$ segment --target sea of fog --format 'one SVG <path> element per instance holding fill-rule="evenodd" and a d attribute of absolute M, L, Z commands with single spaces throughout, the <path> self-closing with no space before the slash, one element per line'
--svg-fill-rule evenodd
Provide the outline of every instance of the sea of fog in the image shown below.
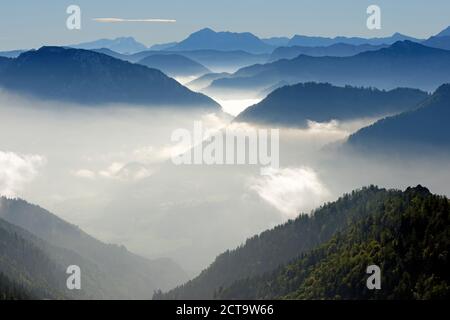
<path fill-rule="evenodd" d="M 361 119 L 349 122 L 309 123 L 308 129 L 280 129 L 280 168 L 264 169 L 257 165 L 176 165 L 171 162 L 171 155 L 189 150 L 190 145 L 181 145 L 171 141 L 172 132 L 178 129 L 193 130 L 195 121 L 201 121 L 205 129 L 220 130 L 227 127 L 231 130 L 253 127 L 247 124 L 230 124 L 230 118 L 219 114 L 187 110 L 121 105 L 97 107 L 84 107 L 51 102 L 38 102 L 12 96 L 2 92 L 0 98 L 0 193 L 10 197 L 19 197 L 45 208 L 102 240 L 107 242 L 123 244 L 136 253 L 149 257 L 171 257 L 193 275 L 212 262 L 215 256 L 244 242 L 246 238 L 295 217 L 301 212 L 307 213 L 328 201 L 334 200 L 345 192 L 371 184 L 392 188 L 404 188 L 411 185 L 423 184 L 436 193 L 450 195 L 450 161 L 435 159 L 411 159 L 394 156 L 381 159 L 353 154 L 343 154 L 337 146 L 353 132 L 377 119 Z M 255 101 L 224 102 L 225 111 L 234 115 Z"/>

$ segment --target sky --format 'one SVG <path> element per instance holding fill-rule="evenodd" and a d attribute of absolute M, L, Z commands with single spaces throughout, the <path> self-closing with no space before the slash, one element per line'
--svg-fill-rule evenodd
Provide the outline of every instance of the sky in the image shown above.
<path fill-rule="evenodd" d="M 142 0 L 113 1 L 103 0 L 38 0 L 2 0 L 0 7 L 0 50 L 6 50 L 34 48 L 44 45 L 65 45 L 105 38 L 113 38 L 121 36 L 132 36 L 146 45 L 182 40 L 191 33 L 205 27 L 210 27 L 217 31 L 251 32 L 261 37 L 282 36 L 292 36 L 296 34 L 330 36 L 344 35 L 373 37 L 390 35 L 395 32 L 399 32 L 417 37 L 425 38 L 437 33 L 449 25 L 450 1 L 446 0 L 413 1 L 409 0 L 338 0 L 228 0 L 166 0 L 162 1 Z M 79 5 L 82 13 L 82 30 L 70 30 L 66 29 L 67 7 L 72 4 Z M 367 7 L 373 4 L 380 6 L 382 15 L 382 30 L 370 30 L 366 28 Z M 110 18 L 108 17 L 131 19 L 174 19 L 177 23 L 137 22 L 115 23 L 101 23 L 92 20 L 96 18 Z"/>

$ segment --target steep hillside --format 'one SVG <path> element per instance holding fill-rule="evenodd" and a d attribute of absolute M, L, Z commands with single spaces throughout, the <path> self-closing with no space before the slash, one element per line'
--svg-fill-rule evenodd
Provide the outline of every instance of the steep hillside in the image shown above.
<path fill-rule="evenodd" d="M 217 257 L 213 263 L 194 279 L 164 294 L 155 295 L 154 299 L 210 299 L 222 288 L 227 288 L 238 280 L 256 276 L 272 271 L 325 242 L 329 241 L 337 232 L 342 230 L 352 223 L 374 212 L 391 192 L 374 187 L 370 187 L 343 197 L 333 203 L 329 203 L 318 209 L 311 215 L 301 215 L 296 219 L 249 239 L 241 246 L 233 250 L 227 251 Z"/>
<path fill-rule="evenodd" d="M 408 188 L 405 192 L 391 191 L 378 200 L 378 205 L 372 207 L 368 215 L 353 223 L 322 246 L 303 255 L 298 259 L 274 272 L 257 278 L 243 280 L 235 283 L 230 287 L 217 293 L 217 298 L 230 299 L 359 299 L 448 299 L 450 295 L 450 278 L 449 274 L 450 262 L 448 250 L 450 246 L 450 204 L 447 198 L 433 195 L 425 188 L 419 186 L 415 188 Z M 366 268 L 371 265 L 378 265 L 381 271 L 381 290 L 369 290 L 365 282 L 369 276 L 366 272 Z"/>
<path fill-rule="evenodd" d="M 419 152 L 423 153 L 432 149 L 439 152 L 450 152 L 450 84 L 444 84 L 434 94 L 423 102 L 416 109 L 394 116 L 383 119 L 368 127 L 365 127 L 349 137 L 346 145 L 365 152 L 369 151 L 376 152 L 384 151 L 393 152 Z"/>
<path fill-rule="evenodd" d="M 91 279 L 92 287 L 100 287 L 102 292 L 90 292 L 92 296 L 106 296 L 116 298 L 138 298 L 143 299 L 151 297 L 154 290 L 166 288 L 166 290 L 186 280 L 186 275 L 177 264 L 167 259 L 149 260 L 132 253 L 122 246 L 107 244 L 101 242 L 87 234 L 75 226 L 68 223 L 47 211 L 39 207 L 30 204 L 22 200 L 15 200 L 0 198 L 0 218 L 10 223 L 26 230 L 51 246 L 65 250 L 74 256 L 70 259 L 63 259 L 72 261 L 68 265 L 75 264 L 91 271 L 85 273 L 92 275 Z M 49 256 L 60 256 L 60 254 L 54 254 L 54 249 Z"/>

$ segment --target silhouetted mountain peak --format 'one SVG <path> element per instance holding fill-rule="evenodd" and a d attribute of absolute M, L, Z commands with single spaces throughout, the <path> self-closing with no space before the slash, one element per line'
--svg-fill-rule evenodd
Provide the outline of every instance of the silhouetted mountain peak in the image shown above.
<path fill-rule="evenodd" d="M 274 48 L 272 46 L 266 43 L 250 32 L 241 33 L 226 31 L 215 31 L 209 28 L 205 28 L 191 34 L 184 40 L 169 48 L 173 51 L 198 50 L 203 50 L 208 49 L 224 51 L 230 51 L 241 50 L 253 53 L 271 52 Z"/>
<path fill-rule="evenodd" d="M 212 29 L 207 27 L 205 28 L 204 28 L 192 34 L 193 35 L 211 34 L 215 34 L 216 32 Z"/>
<path fill-rule="evenodd" d="M 220 31 L 214 31 L 213 29 L 209 28 L 204 28 L 200 30 L 191 34 L 188 39 L 190 38 L 203 37 L 220 36 L 233 37 L 240 38 L 238 37 L 247 38 L 252 38 L 261 41 L 258 37 L 253 34 L 249 32 L 240 32 Z"/>
<path fill-rule="evenodd" d="M 7 89 L 21 93 L 37 96 L 47 99 L 81 103 L 86 104 L 125 103 L 159 106 L 190 106 L 199 108 L 210 107 L 218 108 L 217 102 L 201 94 L 192 92 L 158 70 L 120 60 L 104 54 L 88 50 L 48 46 L 44 46 L 37 50 L 25 52 L 1 69 L 0 85 Z"/>
<path fill-rule="evenodd" d="M 405 39 L 407 36 L 401 33 L 397 32 L 395 32 L 392 36 L 391 38 L 394 39 L 400 38 L 401 39 Z"/>

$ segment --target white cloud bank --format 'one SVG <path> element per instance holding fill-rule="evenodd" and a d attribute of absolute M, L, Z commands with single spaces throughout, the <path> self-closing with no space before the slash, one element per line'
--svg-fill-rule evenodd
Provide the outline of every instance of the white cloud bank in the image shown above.
<path fill-rule="evenodd" d="M 250 188 L 257 192 L 259 196 L 277 209 L 287 218 L 295 218 L 300 212 L 308 212 L 317 207 L 330 198 L 330 193 L 321 181 L 316 173 L 313 169 L 306 167 L 288 168 L 277 169 L 269 168 L 263 169 L 263 175 L 252 181 Z"/>
<path fill-rule="evenodd" d="M 45 163 L 45 159 L 41 156 L 37 155 L 21 155 L 11 152 L 6 152 L 0 151 L 0 195 L 10 197 L 17 196 L 17 193 L 21 191 L 25 185 L 33 180 L 38 173 L 38 168 Z"/>

